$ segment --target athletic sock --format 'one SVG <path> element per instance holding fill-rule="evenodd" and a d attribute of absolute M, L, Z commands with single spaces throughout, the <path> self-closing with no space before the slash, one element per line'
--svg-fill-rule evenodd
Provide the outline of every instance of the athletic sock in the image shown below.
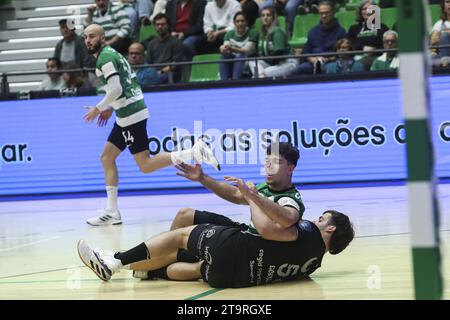
<path fill-rule="evenodd" d="M 148 274 L 149 279 L 153 279 L 157 278 L 160 279 L 164 279 L 168 280 L 169 278 L 167 274 L 167 266 L 155 270 L 149 271 Z"/>
<path fill-rule="evenodd" d="M 124 266 L 132 263 L 150 259 L 150 254 L 148 251 L 147 247 L 144 242 L 137 246 L 127 251 L 122 252 L 118 252 L 114 254 L 114 258 L 119 259 Z"/>
<path fill-rule="evenodd" d="M 118 187 L 116 186 L 106 186 L 107 198 L 107 208 L 105 209 L 108 209 L 112 211 L 117 211 L 118 209 L 118 203 L 117 205 L 118 199 Z"/>

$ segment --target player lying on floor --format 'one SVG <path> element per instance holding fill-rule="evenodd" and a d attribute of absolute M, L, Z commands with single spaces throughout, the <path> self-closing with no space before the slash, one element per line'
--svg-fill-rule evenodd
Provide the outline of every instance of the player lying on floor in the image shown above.
<path fill-rule="evenodd" d="M 299 191 L 292 182 L 294 172 L 297 166 L 300 155 L 298 148 L 288 142 L 272 142 L 267 148 L 264 161 L 265 181 L 254 186 L 252 182 L 246 182 L 251 188 L 255 187 L 259 196 L 252 199 L 260 207 L 264 207 L 264 213 L 285 228 L 296 225 L 303 215 L 305 208 Z M 183 163 L 176 166 L 178 175 L 194 182 L 198 182 L 206 188 L 221 198 L 231 203 L 248 206 L 249 204 L 236 186 L 215 179 L 204 172 L 200 164 L 191 165 Z M 181 248 L 179 251 L 167 256 L 163 259 L 144 261 L 132 264 L 130 268 L 134 271 L 132 276 L 142 279 L 148 279 L 159 278 L 168 279 L 166 267 L 175 261 L 182 262 L 199 262 L 198 257 Z M 170 230 L 201 224 L 209 224 L 230 227 L 241 227 L 242 222 L 234 221 L 225 215 L 191 208 L 182 208 L 178 212 L 171 225 Z M 242 226 L 248 232 L 259 235 L 250 218 L 248 226 Z M 270 227 L 266 226 L 266 230 Z M 169 268 L 173 270 L 173 266 Z"/>
<path fill-rule="evenodd" d="M 256 189 L 248 185 L 242 179 L 227 177 L 227 181 L 234 183 L 250 206 L 251 217 L 258 234 L 249 232 L 245 223 L 238 227 L 232 227 L 208 224 L 193 225 L 160 234 L 127 251 L 115 252 L 90 248 L 82 239 L 78 243 L 78 252 L 81 259 L 101 280 L 108 281 L 120 268 L 127 268 L 130 264 L 145 260 L 167 261 L 169 257 L 175 257 L 181 248 L 198 257 L 200 261 L 191 263 L 172 261 L 167 269 L 167 278 L 175 280 L 193 280 L 202 279 L 212 287 L 231 288 L 252 286 L 256 285 L 304 278 L 320 267 L 322 259 L 325 253 L 337 254 L 344 250 L 354 237 L 353 227 L 348 217 L 344 214 L 333 210 L 327 211 L 314 222 L 301 220 L 294 225 L 286 227 L 272 220 L 265 212 L 265 208 L 257 204 L 259 195 Z"/>

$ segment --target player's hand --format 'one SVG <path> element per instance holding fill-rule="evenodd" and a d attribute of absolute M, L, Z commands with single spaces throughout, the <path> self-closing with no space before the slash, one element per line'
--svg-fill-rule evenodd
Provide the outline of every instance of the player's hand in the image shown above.
<path fill-rule="evenodd" d="M 251 191 L 255 193 L 259 193 L 258 192 L 254 183 L 252 182 L 246 182 L 247 187 L 251 190 L 249 191 Z"/>
<path fill-rule="evenodd" d="M 202 168 L 200 164 L 190 165 L 185 163 L 181 163 L 181 164 L 175 166 L 180 172 L 175 173 L 180 176 L 184 177 L 192 181 L 200 181 L 204 174 Z"/>
<path fill-rule="evenodd" d="M 99 109 L 96 107 L 85 107 L 89 110 L 83 117 L 84 121 L 89 123 L 93 121 L 100 113 Z"/>
<path fill-rule="evenodd" d="M 113 112 L 113 109 L 110 108 L 110 109 L 105 110 L 101 112 L 97 120 L 97 125 L 100 127 L 102 127 L 106 125 Z"/>
<path fill-rule="evenodd" d="M 250 182 L 246 183 L 242 179 L 234 177 L 226 176 L 223 179 L 237 186 L 242 195 L 246 198 L 256 192 L 257 193 L 256 189 L 253 183 Z"/>
<path fill-rule="evenodd" d="M 207 34 L 207 41 L 210 42 L 214 42 L 216 38 L 217 37 L 215 32 L 211 31 L 210 30 Z"/>

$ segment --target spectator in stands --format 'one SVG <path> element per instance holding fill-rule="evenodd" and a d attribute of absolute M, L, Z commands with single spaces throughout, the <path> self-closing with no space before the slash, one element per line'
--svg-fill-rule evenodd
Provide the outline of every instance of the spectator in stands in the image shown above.
<path fill-rule="evenodd" d="M 166 7 L 169 0 L 156 0 L 156 2 L 155 2 L 152 14 L 150 17 L 150 21 L 153 21 L 155 16 L 160 13 L 166 13 Z"/>
<path fill-rule="evenodd" d="M 153 2 L 150 0 L 119 0 L 123 8 L 129 16 L 131 27 L 131 34 L 133 38 L 137 36 L 137 33 L 139 29 L 140 24 L 147 25 L 151 24 L 150 15 L 153 9 Z"/>
<path fill-rule="evenodd" d="M 78 71 L 73 71 L 75 72 L 64 72 L 62 76 L 65 82 L 66 88 L 71 89 L 85 89 L 92 88 L 87 78 L 84 78 L 82 72 Z M 71 70 L 80 69 L 80 66 L 78 65 L 74 62 L 70 62 L 63 65 L 63 69 L 66 70 Z"/>
<path fill-rule="evenodd" d="M 62 78 L 61 73 L 51 73 L 59 70 L 62 68 L 62 64 L 60 60 L 58 58 L 52 57 L 47 60 L 46 67 L 48 74 L 48 78 L 42 81 L 40 88 L 41 91 L 52 90 L 60 90 L 66 88 L 65 82 Z"/>
<path fill-rule="evenodd" d="M 237 12 L 241 11 L 240 3 L 235 0 L 214 0 L 207 3 L 205 10 L 203 22 L 203 27 L 204 35 L 202 35 L 198 44 L 197 51 L 202 51 L 199 53 L 204 53 L 219 52 L 219 48 L 223 43 L 225 33 L 233 29 L 234 27 L 233 18 Z"/>
<path fill-rule="evenodd" d="M 304 0 L 304 2 L 298 6 L 297 10 L 297 14 L 302 15 L 310 13 L 314 14 L 318 14 L 319 12 L 319 5 L 321 1 L 322 0 Z M 341 6 L 345 6 L 345 4 L 349 1 L 347 0 L 332 0 L 337 7 L 338 3 Z"/>
<path fill-rule="evenodd" d="M 342 38 L 336 42 L 335 49 L 336 52 L 339 53 L 336 60 L 328 63 L 325 66 L 325 74 L 336 74 L 358 72 L 364 72 L 364 66 L 360 63 L 354 60 L 352 55 L 348 54 L 341 54 L 345 52 L 353 51 L 352 43 L 347 38 Z"/>
<path fill-rule="evenodd" d="M 183 46 L 181 42 L 178 38 L 171 35 L 169 20 L 167 14 L 158 14 L 154 19 L 153 23 L 156 29 L 158 36 L 151 40 L 147 47 L 148 63 L 153 64 L 179 62 L 183 60 Z M 156 67 L 159 77 L 161 83 L 169 83 L 169 73 L 172 73 L 175 82 L 180 80 L 181 73 L 179 67 L 172 66 L 166 65 L 168 66 Z"/>
<path fill-rule="evenodd" d="M 382 55 L 374 60 L 370 69 L 371 71 L 392 70 L 397 70 L 399 66 L 399 59 L 396 51 L 389 51 L 391 52 L 386 52 Z M 396 49 L 397 45 L 398 35 L 396 31 L 388 30 L 383 36 L 383 43 L 384 49 Z"/>
<path fill-rule="evenodd" d="M 259 16 L 259 7 L 257 3 L 253 0 L 240 0 L 241 10 L 244 14 L 246 18 L 247 22 L 249 28 L 252 28 L 254 25 L 256 20 Z"/>
<path fill-rule="evenodd" d="M 289 30 L 292 30 L 295 16 L 296 16 L 297 12 L 297 7 L 302 4 L 303 0 L 267 0 L 262 4 L 261 8 L 274 7 L 277 14 L 280 15 L 286 15 L 287 21 L 289 26 Z"/>
<path fill-rule="evenodd" d="M 356 11 L 357 23 L 351 26 L 346 37 L 353 43 L 355 50 L 364 50 L 366 54 L 355 57 L 358 60 L 365 66 L 365 70 L 369 70 L 373 61 L 378 56 L 370 52 L 376 49 L 383 49 L 383 36 L 385 32 L 389 30 L 385 24 L 381 23 L 381 28 L 377 29 L 373 26 L 369 26 L 368 19 L 371 14 L 367 11 L 368 7 L 375 4 L 373 0 L 363 0 Z"/>
<path fill-rule="evenodd" d="M 261 56 L 275 56 L 288 55 L 292 54 L 290 45 L 289 45 L 286 33 L 278 25 L 276 12 L 272 6 L 261 10 L 261 15 L 262 29 L 260 34 L 263 36 L 263 50 Z M 281 59 L 265 59 L 256 61 L 250 61 L 249 64 L 250 69 L 254 77 L 258 76 L 259 78 L 270 77 L 280 77 L 289 75 L 296 66 L 296 59 L 287 59 L 283 58 Z"/>
<path fill-rule="evenodd" d="M 142 86 L 156 84 L 161 83 L 160 77 L 156 69 L 151 67 L 143 67 L 141 68 L 135 68 L 137 81 Z M 130 46 L 128 50 L 128 60 L 132 67 L 146 64 L 145 57 L 145 48 L 143 44 L 138 42 L 133 42 Z"/>
<path fill-rule="evenodd" d="M 196 53 L 196 46 L 203 34 L 203 19 L 206 2 L 205 0 L 171 0 L 167 3 L 165 11 L 168 17 L 173 36 L 177 37 L 183 43 L 184 53 L 186 60 L 190 61 Z"/>
<path fill-rule="evenodd" d="M 304 2 L 300 4 L 297 8 L 297 14 L 302 15 L 310 13 L 317 14 L 319 13 L 318 8 L 319 10 L 319 0 L 304 0 Z"/>
<path fill-rule="evenodd" d="M 441 0 L 441 15 L 440 19 L 436 22 L 432 29 L 430 44 L 433 46 L 441 46 L 450 45 L 450 0 Z M 432 52 L 433 64 L 440 65 L 447 65 L 450 54 L 450 48 L 441 48 L 439 49 L 432 49 L 431 52 Z"/>
<path fill-rule="evenodd" d="M 70 20 L 69 25 L 67 19 L 63 19 L 59 21 L 60 31 L 63 39 L 58 42 L 55 48 L 54 57 L 58 58 L 61 62 L 63 64 L 74 61 L 79 67 L 84 68 L 95 68 L 95 58 L 89 54 L 85 45 L 83 37 L 76 34 L 75 30 L 75 26 Z"/>
<path fill-rule="evenodd" d="M 333 52 L 337 40 L 344 38 L 346 33 L 335 17 L 336 10 L 333 1 L 321 1 L 319 6 L 320 20 L 319 24 L 310 30 L 308 34 L 307 41 L 302 53 L 307 54 L 316 53 Z M 294 75 L 299 74 L 310 74 L 321 73 L 325 64 L 330 60 L 326 57 L 316 56 L 312 57 L 302 58 L 299 64 L 293 72 Z"/>
<path fill-rule="evenodd" d="M 131 38 L 131 25 L 129 17 L 121 5 L 114 5 L 108 0 L 95 0 L 96 6 L 88 7 L 88 14 L 85 21 L 87 25 L 92 23 L 99 24 L 105 30 L 106 44 L 112 47 L 120 53 L 124 55 L 127 53 L 128 48 L 132 41 Z"/>
<path fill-rule="evenodd" d="M 246 17 L 243 12 L 238 12 L 234 17 L 235 28 L 232 30 L 227 32 L 225 36 L 224 43 L 220 48 L 221 56 L 222 59 L 244 58 L 255 54 L 258 43 L 258 33 L 255 29 L 248 29 Z M 220 64 L 220 72 L 221 80 L 228 80 L 229 78 L 236 79 L 241 79 L 246 65 L 249 65 L 244 61 L 239 61 L 235 62 L 225 62 Z"/>

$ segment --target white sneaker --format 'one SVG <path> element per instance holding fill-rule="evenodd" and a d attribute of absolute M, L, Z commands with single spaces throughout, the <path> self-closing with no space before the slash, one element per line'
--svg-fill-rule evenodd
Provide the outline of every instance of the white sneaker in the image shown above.
<path fill-rule="evenodd" d="M 220 171 L 220 165 L 218 161 L 214 155 L 210 147 L 201 139 L 199 139 L 194 145 L 192 149 L 193 151 L 193 156 L 194 160 L 198 163 L 206 163 L 212 166 L 218 171 Z"/>
<path fill-rule="evenodd" d="M 95 226 L 110 225 L 118 225 L 122 224 L 120 212 L 117 210 L 114 211 L 109 209 L 102 209 L 104 210 L 99 210 L 100 216 L 91 218 L 86 221 L 89 225 Z"/>
<path fill-rule="evenodd" d="M 77 245 L 77 248 L 79 256 L 85 265 L 91 269 L 101 280 L 106 281 L 110 280 L 112 275 L 121 268 L 122 264 L 121 264 L 120 260 L 114 258 L 114 252 L 105 252 L 100 249 L 95 248 L 95 249 L 90 248 L 88 244 L 84 241 L 80 240 Z"/>
<path fill-rule="evenodd" d="M 147 280 L 149 279 L 148 271 L 135 271 L 137 270 L 133 271 L 133 277 L 138 279 Z"/>

